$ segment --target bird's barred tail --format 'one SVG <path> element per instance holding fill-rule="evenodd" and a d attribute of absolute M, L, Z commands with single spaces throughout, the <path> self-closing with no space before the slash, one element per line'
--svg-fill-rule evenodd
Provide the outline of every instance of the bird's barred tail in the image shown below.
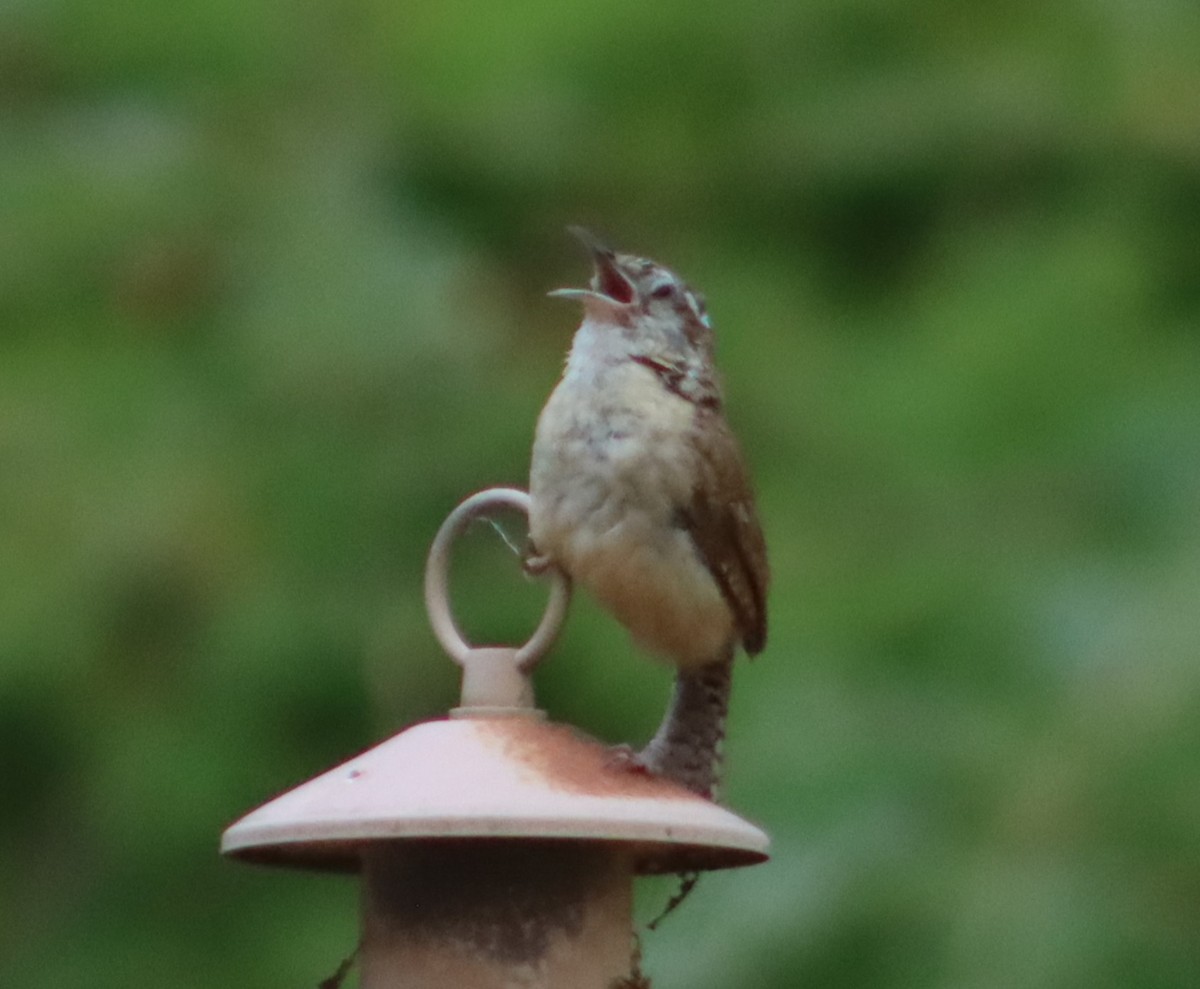
<path fill-rule="evenodd" d="M 678 670 L 670 704 L 656 734 L 639 755 L 639 762 L 656 774 L 672 780 L 705 797 L 713 800 L 717 784 L 732 681 L 733 651 L 725 658 L 703 666 Z"/>

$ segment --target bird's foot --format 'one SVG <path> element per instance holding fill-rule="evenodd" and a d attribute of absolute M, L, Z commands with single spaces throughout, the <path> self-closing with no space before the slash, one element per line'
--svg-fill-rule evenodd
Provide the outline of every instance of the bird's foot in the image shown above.
<path fill-rule="evenodd" d="M 653 775 L 653 770 L 638 751 L 626 744 L 618 744 L 609 747 L 607 752 L 606 765 L 611 768 L 641 775 Z"/>
<path fill-rule="evenodd" d="M 538 554 L 531 546 L 522 559 L 522 568 L 526 575 L 532 577 L 540 577 L 553 567 L 554 563 L 549 555 Z"/>
<path fill-rule="evenodd" d="M 698 755 L 686 749 L 663 744 L 653 741 L 642 750 L 632 756 L 641 772 L 673 782 L 708 800 L 716 800 L 717 776 L 716 760 L 711 756 Z"/>

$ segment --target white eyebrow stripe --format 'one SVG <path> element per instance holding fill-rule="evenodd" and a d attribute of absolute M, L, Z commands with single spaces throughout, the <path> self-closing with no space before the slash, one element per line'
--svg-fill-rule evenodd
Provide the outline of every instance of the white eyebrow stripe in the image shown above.
<path fill-rule="evenodd" d="M 711 323 L 708 314 L 702 308 L 699 299 L 693 291 L 689 289 L 685 291 L 685 296 L 693 312 L 701 323 L 707 328 L 711 328 Z"/>

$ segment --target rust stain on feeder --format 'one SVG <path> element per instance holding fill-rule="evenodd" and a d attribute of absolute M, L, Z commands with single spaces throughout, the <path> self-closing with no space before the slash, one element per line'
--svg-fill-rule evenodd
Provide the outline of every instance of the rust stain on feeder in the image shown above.
<path fill-rule="evenodd" d="M 495 739 L 498 746 L 518 763 L 526 765 L 546 785 L 574 793 L 601 796 L 627 795 L 685 802 L 708 803 L 703 798 L 680 786 L 652 775 L 632 762 L 632 755 L 605 745 L 570 726 L 523 718 L 509 718 L 480 723 L 480 735 Z"/>

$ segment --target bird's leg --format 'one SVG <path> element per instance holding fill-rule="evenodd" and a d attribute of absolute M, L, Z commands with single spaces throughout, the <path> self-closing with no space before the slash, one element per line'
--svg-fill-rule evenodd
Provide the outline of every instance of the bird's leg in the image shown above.
<path fill-rule="evenodd" d="M 669 707 L 654 737 L 638 755 L 637 761 L 652 772 L 676 782 L 709 799 L 714 799 L 731 689 L 733 654 L 731 649 L 726 657 L 707 665 L 678 671 Z"/>

